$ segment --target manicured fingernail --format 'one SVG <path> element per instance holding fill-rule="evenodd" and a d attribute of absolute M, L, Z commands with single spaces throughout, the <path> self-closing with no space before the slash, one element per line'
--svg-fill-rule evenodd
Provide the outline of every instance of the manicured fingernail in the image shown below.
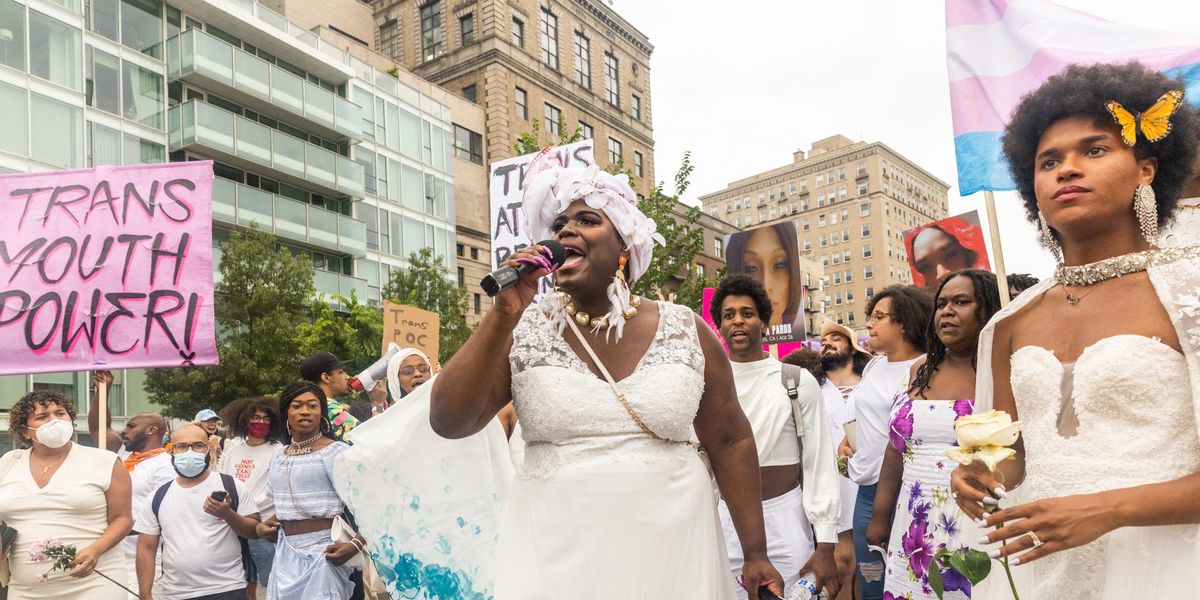
<path fill-rule="evenodd" d="M 1010 562 L 1011 565 L 1015 566 L 1021 564 L 1021 559 L 1019 558 L 1013 558 Z"/>
<path fill-rule="evenodd" d="M 986 545 L 991 543 L 989 536 L 985 535 L 980 538 L 979 539 L 977 543 L 981 545 Z"/>
<path fill-rule="evenodd" d="M 974 521 L 981 527 L 987 527 L 988 525 L 986 517 L 982 517 Z"/>
<path fill-rule="evenodd" d="M 998 485 L 993 491 L 996 496 L 1003 499 L 1007 499 L 1008 495 L 1002 485 Z"/>
<path fill-rule="evenodd" d="M 988 554 L 989 558 L 994 559 L 998 559 L 1000 556 L 1001 550 L 999 549 L 995 549 L 997 550 L 990 551 Z"/>
<path fill-rule="evenodd" d="M 998 505 L 999 500 L 995 498 L 989 496 L 985 496 L 981 501 L 982 503 L 987 504 Z"/>

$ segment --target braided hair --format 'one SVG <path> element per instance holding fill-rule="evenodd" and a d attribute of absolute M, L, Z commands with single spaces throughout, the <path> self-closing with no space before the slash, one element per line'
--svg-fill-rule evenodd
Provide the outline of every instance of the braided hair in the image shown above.
<path fill-rule="evenodd" d="M 954 272 L 944 278 L 938 288 L 934 297 L 934 310 L 931 314 L 926 330 L 929 346 L 925 362 L 918 369 L 908 390 L 909 394 L 923 395 L 924 391 L 928 388 L 932 377 L 946 357 L 947 348 L 936 333 L 937 303 L 946 284 L 957 277 L 965 277 L 970 279 L 973 285 L 975 301 L 977 306 L 975 315 L 981 329 L 1000 308 L 999 290 L 996 275 L 988 271 L 977 269 L 967 269 Z M 972 355 L 972 368 L 976 368 L 976 355 Z M 979 331 L 975 331 L 977 341 Z"/>
<path fill-rule="evenodd" d="M 320 420 L 319 429 L 322 435 L 331 439 L 335 439 L 332 426 L 328 418 L 328 401 L 323 389 L 315 383 L 305 380 L 297 380 L 287 386 L 279 396 L 279 412 L 286 430 L 290 404 L 296 398 L 306 393 L 312 393 L 320 400 Z M 291 436 L 289 431 L 287 441 L 291 441 Z"/>

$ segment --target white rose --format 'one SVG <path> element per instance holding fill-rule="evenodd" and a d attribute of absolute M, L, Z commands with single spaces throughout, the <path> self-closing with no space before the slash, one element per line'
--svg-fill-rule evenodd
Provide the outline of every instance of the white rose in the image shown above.
<path fill-rule="evenodd" d="M 1007 447 L 1015 443 L 1019 436 L 1021 423 L 1012 421 L 1011 416 L 1005 412 L 993 410 L 986 413 L 959 416 L 954 425 L 959 446 L 966 449 L 974 449 L 988 446 Z"/>

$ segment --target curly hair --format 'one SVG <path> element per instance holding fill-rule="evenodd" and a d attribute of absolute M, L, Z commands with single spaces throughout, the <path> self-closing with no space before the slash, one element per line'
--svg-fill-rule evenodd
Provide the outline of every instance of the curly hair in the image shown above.
<path fill-rule="evenodd" d="M 1120 65 L 1072 65 L 1023 98 L 1013 113 L 1003 136 L 1003 151 L 1030 221 L 1038 219 L 1037 201 L 1034 190 L 1035 157 L 1042 135 L 1054 123 L 1069 117 L 1091 118 L 1099 126 L 1116 128 L 1114 120 L 1105 107 L 1106 101 L 1116 101 L 1134 113 L 1150 108 L 1166 91 L 1187 88 L 1183 83 L 1136 62 Z M 1133 150 L 1138 160 L 1152 157 L 1157 159 L 1157 170 L 1152 186 L 1155 193 L 1159 226 L 1165 225 L 1173 216 L 1183 186 L 1191 177 L 1200 134 L 1200 111 L 1184 103 L 1171 118 L 1171 134 L 1155 143 L 1139 136 Z"/>
<path fill-rule="evenodd" d="M 1039 283 L 1039 279 L 1029 274 L 1007 274 L 1007 284 L 1010 289 L 1014 290 L 1018 293 L 1022 292 L 1030 288 Z"/>
<path fill-rule="evenodd" d="M 933 309 L 933 297 L 929 289 L 908 285 L 895 284 L 887 287 L 877 293 L 868 301 L 865 315 L 869 320 L 877 304 L 885 298 L 891 298 L 891 319 L 902 327 L 904 339 L 917 350 L 923 353 L 927 352 L 929 341 L 929 333 L 927 328 Z"/>
<path fill-rule="evenodd" d="M 32 391 L 21 398 L 10 408 L 8 420 L 10 432 L 14 438 L 20 440 L 24 443 L 28 443 L 28 438 L 23 433 L 27 427 L 29 419 L 40 407 L 60 406 L 66 409 L 72 422 L 76 419 L 77 413 L 74 404 L 61 393 L 56 391 L 42 389 Z"/>
<path fill-rule="evenodd" d="M 278 412 L 280 407 L 278 399 L 268 396 L 242 398 L 235 400 L 219 411 L 219 415 L 228 425 L 230 433 L 235 437 L 246 438 L 250 436 L 248 428 L 250 419 L 257 411 L 264 411 L 270 419 L 271 430 L 267 439 L 271 441 L 281 441 L 285 439 L 285 429 Z"/>
<path fill-rule="evenodd" d="M 765 324 L 770 322 L 772 315 L 771 301 L 764 286 L 754 278 L 746 275 L 733 275 L 725 278 L 721 281 L 713 295 L 710 310 L 710 315 L 714 323 L 719 327 L 721 323 L 722 304 L 728 296 L 749 296 L 755 304 L 759 319 Z"/>
<path fill-rule="evenodd" d="M 280 394 L 278 407 L 281 423 L 286 433 L 286 424 L 289 414 L 289 408 L 292 401 L 304 393 L 313 393 L 320 401 L 320 432 L 326 437 L 334 439 L 333 429 L 328 417 L 328 401 L 323 389 L 318 385 L 308 380 L 297 380 L 287 386 Z M 290 440 L 290 433 L 287 433 L 284 440 Z"/>
<path fill-rule="evenodd" d="M 801 367 L 810 372 L 815 378 L 819 385 L 823 385 L 827 377 L 822 367 L 821 356 L 819 352 L 806 348 L 800 348 L 791 352 L 782 358 L 781 362 Z"/>
<path fill-rule="evenodd" d="M 940 284 L 934 297 L 935 306 L 946 284 L 955 278 L 966 277 L 972 281 L 975 299 L 977 308 L 975 314 L 979 329 L 975 333 L 977 342 L 979 332 L 1000 308 L 1000 301 L 997 277 L 992 272 L 976 269 L 967 269 L 954 272 L 946 276 Z M 932 377 L 946 357 L 947 348 L 937 335 L 936 308 L 929 319 L 926 334 L 930 343 L 926 360 L 917 370 L 908 392 L 923 396 L 923 392 L 928 388 Z M 972 356 L 972 366 L 975 367 L 976 356 Z M 977 344 L 973 341 L 972 348 Z"/>

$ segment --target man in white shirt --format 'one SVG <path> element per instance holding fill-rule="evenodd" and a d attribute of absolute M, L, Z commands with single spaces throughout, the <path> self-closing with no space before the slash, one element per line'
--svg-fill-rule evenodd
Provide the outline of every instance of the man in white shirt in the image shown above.
<path fill-rule="evenodd" d="M 871 355 L 859 345 L 855 333 L 847 327 L 827 320 L 820 333 L 820 363 L 825 376 L 821 389 L 835 445 L 845 437 L 844 426 L 855 419 L 854 407 L 850 400 L 852 393 L 860 381 L 863 369 L 871 359 Z M 853 516 L 858 487 L 847 475 L 838 478 L 841 496 L 841 516 L 838 526 L 838 542 L 834 553 L 842 580 L 843 596 L 848 597 L 856 571 L 855 557 L 852 533 Z"/>
<path fill-rule="evenodd" d="M 142 413 L 129 418 L 120 436 L 124 447 L 129 453 L 123 460 L 131 479 L 131 496 L 135 519 L 137 508 L 157 489 L 175 477 L 170 454 L 164 446 L 163 439 L 167 432 L 167 425 L 162 416 L 154 413 Z M 135 566 L 138 531 L 135 524 L 134 530 L 122 541 L 122 548 L 125 555 L 130 588 L 137 584 Z"/>
<path fill-rule="evenodd" d="M 871 518 L 877 483 L 887 443 L 892 400 L 907 385 L 911 366 L 924 355 L 928 344 L 927 331 L 933 308 L 931 291 L 913 286 L 892 285 L 884 289 L 870 299 L 867 308 L 868 347 L 878 355 L 864 370 L 861 380 L 851 396 L 856 419 L 856 447 L 851 448 L 845 439 L 838 451 L 848 456 L 847 470 L 851 479 L 859 485 L 853 522 L 853 536 L 863 600 L 882 600 L 884 584 L 884 557 L 868 548 L 864 534 Z"/>
<path fill-rule="evenodd" d="M 839 583 L 833 554 L 840 508 L 834 450 L 818 384 L 809 372 L 800 370 L 802 376 L 792 388 L 797 395 L 803 430 L 799 432 L 790 394 L 781 377 L 782 363 L 763 351 L 762 338 L 772 313 L 771 301 L 761 283 L 740 274 L 723 280 L 713 296 L 712 315 L 728 347 L 739 402 L 753 429 L 759 457 L 768 558 L 783 577 L 786 587 L 795 584 L 803 574 L 811 572 L 817 577 L 813 583 L 836 596 Z M 724 501 L 718 504 L 734 578 L 741 574 L 741 546 Z M 747 598 L 739 585 L 739 598 Z M 815 553 L 812 537 L 815 532 Z"/>
<path fill-rule="evenodd" d="M 135 528 L 139 533 L 136 569 L 141 600 L 243 600 L 246 596 L 248 554 L 239 538 L 256 538 L 255 528 L 259 522 L 257 505 L 244 486 L 209 469 L 208 434 L 200 426 L 186 425 L 172 434 L 172 463 L 178 477 L 154 492 L 138 509 Z M 151 589 L 155 574 L 155 557 L 161 541 L 162 545 L 162 596 L 154 596 Z"/>

